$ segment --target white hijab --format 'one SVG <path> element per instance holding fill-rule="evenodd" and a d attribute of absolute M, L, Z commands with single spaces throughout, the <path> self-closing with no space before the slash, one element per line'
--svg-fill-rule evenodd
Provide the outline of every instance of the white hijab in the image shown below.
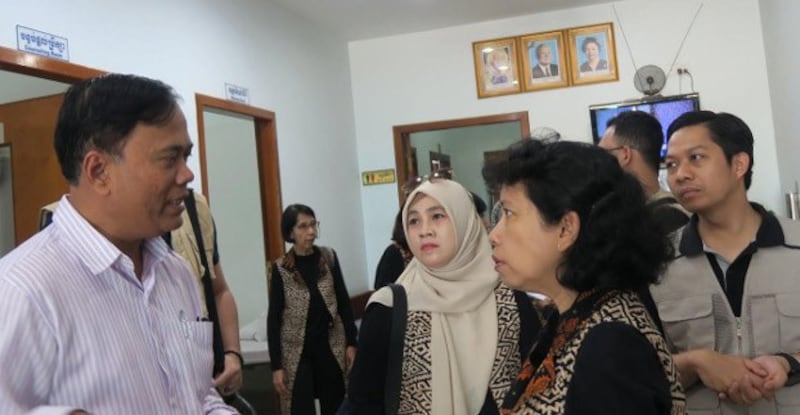
<path fill-rule="evenodd" d="M 448 180 L 425 181 L 408 196 L 403 211 L 403 223 L 408 241 L 415 236 L 407 233 L 408 206 L 421 194 L 429 196 L 441 204 L 454 226 L 458 246 L 454 257 L 445 267 L 429 269 L 415 258 L 408 265 L 397 281 L 407 292 L 409 311 L 431 311 L 432 405 L 432 414 L 440 415 L 457 414 L 478 414 L 486 397 L 497 345 L 497 318 L 494 291 L 499 281 L 491 256 L 491 248 L 486 231 L 475 210 L 471 195 L 458 183 Z M 392 307 L 391 291 L 386 286 L 373 294 L 369 301 Z"/>

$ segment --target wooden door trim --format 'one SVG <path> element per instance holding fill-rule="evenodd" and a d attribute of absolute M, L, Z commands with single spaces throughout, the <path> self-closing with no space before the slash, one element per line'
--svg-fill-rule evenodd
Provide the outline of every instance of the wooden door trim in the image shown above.
<path fill-rule="evenodd" d="M 104 71 L 64 61 L 32 54 L 0 46 L 0 70 L 71 84 L 87 79 L 106 74 Z M 15 238 L 18 245 L 20 241 L 20 227 L 15 224 Z M 25 179 L 15 174 L 15 183 Z M 19 197 L 15 197 L 14 202 L 16 211 Z M 41 95 L 35 99 L 41 99 Z M 15 214 L 16 223 L 18 219 Z M 60 174 L 59 179 L 63 180 Z"/>
<path fill-rule="evenodd" d="M 202 176 L 202 188 L 210 203 L 212 196 L 208 191 L 207 156 L 205 146 L 204 109 L 208 108 L 227 111 L 253 117 L 255 122 L 255 129 L 256 145 L 262 213 L 262 221 L 265 249 L 265 259 L 271 260 L 283 254 L 285 247 L 280 230 L 280 220 L 282 209 L 275 112 L 270 111 L 201 94 L 195 94 L 200 169 Z"/>
<path fill-rule="evenodd" d="M 398 194 L 399 201 L 402 205 L 404 194 L 402 187 L 408 179 L 408 170 L 405 162 L 410 152 L 410 141 L 409 137 L 411 133 L 440 130 L 454 128 L 486 125 L 507 122 L 519 121 L 520 125 L 520 138 L 527 138 L 530 134 L 529 119 L 527 111 L 518 112 L 476 117 L 399 125 L 393 127 L 395 158 L 396 165 Z"/>
<path fill-rule="evenodd" d="M 106 72 L 92 68 L 75 64 L 68 62 L 32 54 L 11 49 L 0 46 L 0 69 L 12 72 L 68 83 L 74 83 L 86 79 L 106 74 Z"/>

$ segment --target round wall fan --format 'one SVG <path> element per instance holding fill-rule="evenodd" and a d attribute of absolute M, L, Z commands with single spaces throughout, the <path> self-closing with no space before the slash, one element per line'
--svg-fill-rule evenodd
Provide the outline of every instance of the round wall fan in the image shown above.
<path fill-rule="evenodd" d="M 666 76 L 664 72 L 660 67 L 653 65 L 646 65 L 637 70 L 634 77 L 634 84 L 637 90 L 642 93 L 649 96 L 659 93 L 665 85 L 666 80 Z"/>

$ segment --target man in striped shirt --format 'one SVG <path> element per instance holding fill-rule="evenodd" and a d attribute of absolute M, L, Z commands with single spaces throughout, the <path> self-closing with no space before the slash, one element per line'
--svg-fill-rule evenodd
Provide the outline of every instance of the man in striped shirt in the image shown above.
<path fill-rule="evenodd" d="M 55 147 L 63 175 L 71 186 L 55 213 L 52 224 L 0 260 L 0 368 L 0 413 L 75 414 L 87 412 L 97 414 L 236 414 L 235 410 L 225 405 L 212 386 L 212 324 L 202 319 L 202 306 L 190 270 L 159 236 L 180 226 L 184 199 L 193 174 L 185 162 L 192 148 L 185 121 L 172 89 L 161 82 L 135 76 L 111 74 L 76 84 L 66 93 L 56 128 Z"/>

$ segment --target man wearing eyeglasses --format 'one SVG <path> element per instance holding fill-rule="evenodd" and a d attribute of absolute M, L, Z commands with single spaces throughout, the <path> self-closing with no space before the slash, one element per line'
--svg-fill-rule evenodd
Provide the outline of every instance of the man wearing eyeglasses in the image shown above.
<path fill-rule="evenodd" d="M 670 234 L 683 227 L 689 220 L 689 215 L 671 194 L 661 188 L 658 179 L 658 171 L 661 158 L 661 147 L 663 143 L 662 127 L 659 121 L 647 113 L 639 111 L 630 111 L 622 113 L 608 121 L 606 130 L 598 146 L 606 150 L 615 157 L 623 170 L 637 178 L 641 184 L 651 210 L 656 221 L 665 233 Z M 651 294 L 648 290 L 642 290 L 639 294 L 649 313 L 663 334 L 663 327 L 659 314 Z"/>
<path fill-rule="evenodd" d="M 658 179 L 658 172 L 661 159 L 661 147 L 663 143 L 663 135 L 661 123 L 652 116 L 644 112 L 638 111 L 630 111 L 622 113 L 608 121 L 606 130 L 598 146 L 606 150 L 616 158 L 623 170 L 637 178 L 642 185 L 645 195 L 658 223 L 666 233 L 671 233 L 688 223 L 689 215 L 671 194 L 661 188 Z"/>

